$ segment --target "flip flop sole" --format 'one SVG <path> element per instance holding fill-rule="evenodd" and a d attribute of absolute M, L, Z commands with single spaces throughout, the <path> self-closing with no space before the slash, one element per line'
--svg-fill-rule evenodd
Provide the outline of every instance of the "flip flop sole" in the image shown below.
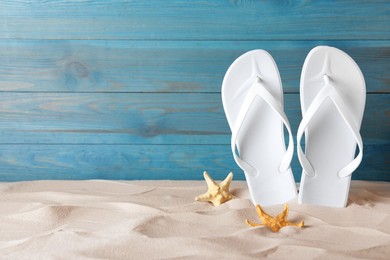
<path fill-rule="evenodd" d="M 299 203 L 313 204 L 336 207 L 345 207 L 348 197 L 351 176 L 343 177 L 338 176 L 339 171 L 353 160 L 356 152 L 356 142 L 348 126 L 332 101 L 328 99 L 323 102 L 310 121 L 305 131 L 305 153 L 315 172 L 315 176 L 308 176 L 303 170 L 300 186 L 300 190 L 298 198 Z M 303 66 L 301 78 L 300 93 L 302 113 L 304 116 L 315 97 L 324 86 L 324 81 L 321 75 L 327 73 L 342 100 L 344 106 L 348 108 L 348 113 L 352 115 L 355 127 L 360 128 L 364 110 L 366 92 L 364 78 L 358 66 L 349 55 L 336 48 L 324 46 L 315 47 L 308 55 Z"/>
<path fill-rule="evenodd" d="M 279 172 L 279 168 L 284 155 L 286 152 L 283 128 L 283 123 L 277 115 L 275 111 L 260 98 L 256 98 L 250 108 L 240 131 L 237 142 L 237 149 L 242 159 L 254 167 L 259 172 L 255 177 L 245 172 L 246 179 L 252 200 L 255 205 L 259 204 L 264 206 L 284 203 L 296 197 L 296 187 L 292 173 L 290 169 L 283 173 Z M 268 92 L 283 106 L 283 94 L 280 76 L 276 65 L 271 55 L 267 52 L 263 50 L 253 50 L 242 55 L 234 61 L 227 71 L 222 84 L 222 99 L 225 112 L 230 127 L 233 131 L 238 114 L 247 94 L 256 78 L 260 76 Z"/>

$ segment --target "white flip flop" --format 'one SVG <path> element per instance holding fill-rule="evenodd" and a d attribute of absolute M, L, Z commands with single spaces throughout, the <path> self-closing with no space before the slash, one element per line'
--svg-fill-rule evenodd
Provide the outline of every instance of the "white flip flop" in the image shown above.
<path fill-rule="evenodd" d="M 290 166 L 294 148 L 293 140 L 289 123 L 283 109 L 283 93 L 279 71 L 273 59 L 269 53 L 263 50 L 253 50 L 242 55 L 234 61 L 227 71 L 222 84 L 222 100 L 225 113 L 232 132 L 231 145 L 233 156 L 238 166 L 244 171 L 252 200 L 255 205 L 259 204 L 263 206 L 282 204 L 296 197 L 296 187 Z M 287 150 L 285 146 L 283 124 L 287 129 L 289 136 L 289 144 Z M 237 156 L 236 148 L 239 154 Z"/>
<path fill-rule="evenodd" d="M 300 93 L 301 106 L 303 117 L 297 132 L 298 157 L 303 169 L 298 199 L 298 203 L 304 203 L 335 207 L 345 207 L 347 202 L 351 177 L 352 172 L 359 166 L 363 156 L 363 144 L 359 131 L 364 111 L 366 91 L 364 78 L 358 66 L 351 57 L 342 51 L 332 47 L 320 46 L 311 50 L 304 63 L 301 76 Z M 300 143 L 303 133 L 305 137 L 305 153 L 303 153 Z M 359 147 L 359 152 L 355 159 L 356 145 Z"/>

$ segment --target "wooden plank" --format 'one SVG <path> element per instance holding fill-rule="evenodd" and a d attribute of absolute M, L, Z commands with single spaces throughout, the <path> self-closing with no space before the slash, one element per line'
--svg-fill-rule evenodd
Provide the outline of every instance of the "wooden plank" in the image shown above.
<path fill-rule="evenodd" d="M 10 93 L 0 93 L 0 143 L 5 144 L 45 143 L 70 144 L 230 144 L 230 132 L 223 110 L 219 93 Z M 389 111 L 390 95 L 386 94 L 368 94 L 367 99 L 367 104 L 361 132 L 366 144 L 389 144 L 390 115 Z M 293 131 L 295 134 L 301 118 L 299 94 L 285 94 L 285 110 L 290 122 Z"/>
<path fill-rule="evenodd" d="M 318 45 L 324 44 L 337 47 L 347 52 L 356 60 L 365 76 L 368 92 L 375 92 L 390 93 L 389 83 L 390 79 L 390 41 L 225 41 L 221 42 L 199 41 L 98 41 L 84 40 L 80 41 L 54 40 L 0 40 L 0 91 L 57 92 L 210 92 L 215 93 L 220 91 L 222 80 L 227 69 L 236 58 L 245 52 L 254 49 L 265 49 L 273 55 L 278 65 L 283 82 L 285 92 L 298 92 L 300 75 L 304 60 L 310 49 Z"/>
<path fill-rule="evenodd" d="M 244 180 L 244 174 L 236 165 L 232 157 L 229 145 L 0 145 L 0 181 L 21 181 L 47 179 L 122 179 L 126 180 L 141 179 L 150 179 L 201 180 L 203 171 L 207 170 L 216 179 L 223 179 L 229 171 L 234 171 L 234 180 Z M 384 181 L 390 181 L 389 145 L 372 146 L 365 146 L 365 154 L 362 164 L 353 175 L 353 179 Z M 296 182 L 300 180 L 301 170 L 296 156 L 291 163 Z"/>
<path fill-rule="evenodd" d="M 1 32 L 0 37 L 4 39 L 14 38 L 45 39 L 138 39 L 221 40 L 231 39 L 244 40 L 254 40 L 265 39 L 282 40 L 291 39 L 304 40 L 317 39 L 321 40 L 338 39 L 390 39 L 390 18 L 389 13 L 390 5 L 389 1 L 378 0 L 374 1 L 364 0 L 326 1 L 245 1 L 241 0 L 225 1 L 215 1 L 183 0 L 172 1 L 158 0 L 149 1 L 105 0 L 84 1 L 74 0 L 39 1 L 29 0 L 4 0 L 0 2 Z"/>
<path fill-rule="evenodd" d="M 1 143 L 123 143 L 127 144 L 138 143 L 207 143 L 226 138 L 227 123 L 223 115 L 220 94 L 198 94 L 184 93 L 180 94 L 126 93 L 101 93 L 97 94 L 85 93 L 70 94 L 58 93 L 0 93 L 1 106 L 0 111 Z"/>

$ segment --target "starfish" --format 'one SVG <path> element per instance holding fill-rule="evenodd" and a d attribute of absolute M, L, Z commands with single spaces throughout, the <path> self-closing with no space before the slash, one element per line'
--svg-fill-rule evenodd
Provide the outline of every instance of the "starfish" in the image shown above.
<path fill-rule="evenodd" d="M 208 186 L 208 191 L 205 193 L 196 197 L 195 198 L 196 201 L 207 201 L 213 203 L 214 206 L 217 206 L 223 203 L 232 199 L 233 197 L 229 190 L 230 185 L 233 177 L 233 173 L 231 171 L 228 175 L 225 179 L 225 180 L 218 184 L 212 179 L 206 171 L 203 173 L 205 179 Z"/>
<path fill-rule="evenodd" d="M 247 219 L 246 220 L 245 222 L 250 226 L 254 227 L 261 226 L 266 226 L 272 230 L 273 232 L 277 232 L 282 228 L 286 226 L 290 226 L 303 227 L 304 223 L 303 219 L 300 223 L 295 223 L 289 222 L 286 220 L 288 213 L 288 205 L 286 204 L 285 203 L 283 212 L 278 215 L 275 217 L 273 217 L 268 214 L 262 209 L 260 205 L 256 205 L 256 211 L 260 219 L 262 220 L 263 224 L 259 223 L 254 223 Z"/>

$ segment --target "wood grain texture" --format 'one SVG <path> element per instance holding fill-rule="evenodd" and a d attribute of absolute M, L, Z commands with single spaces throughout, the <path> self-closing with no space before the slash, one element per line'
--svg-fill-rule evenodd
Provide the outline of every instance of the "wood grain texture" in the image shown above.
<path fill-rule="evenodd" d="M 243 173 L 236 165 L 232 157 L 229 145 L 0 145 L 0 181 L 13 181 L 47 179 L 122 179 L 126 180 L 143 179 L 165 179 L 188 180 L 192 179 L 199 180 L 203 179 L 202 171 L 207 170 L 216 179 L 223 179 L 229 171 L 234 171 L 234 180 L 241 180 L 245 178 Z M 389 145 L 370 146 L 364 145 L 365 156 L 362 163 L 353 175 L 353 179 L 384 181 L 390 181 Z M 292 163 L 292 170 L 298 183 L 301 175 L 301 169 L 295 156 Z"/>
<path fill-rule="evenodd" d="M 38 143 L 105 144 L 230 144 L 230 132 L 222 106 L 220 93 L 212 93 L 0 93 L 0 143 L 27 143 L 34 144 Z M 367 105 L 361 131 L 365 144 L 389 144 L 390 128 L 390 113 L 389 109 L 390 95 L 384 94 L 372 94 L 367 96 Z M 286 94 L 285 99 L 285 110 L 295 134 L 301 118 L 299 94 Z"/>
<path fill-rule="evenodd" d="M 390 181 L 390 73 L 390 4 L 389 0 L 293 1 L 231 0 L 227 1 L 166 0 L 0 0 L 0 181 L 53 179 L 202 179 L 202 171 L 207 170 L 217 178 L 222 178 L 231 170 L 236 172 L 235 179 L 245 178 L 233 161 L 230 149 L 230 131 L 222 108 L 220 92 L 223 77 L 230 64 L 244 52 L 255 49 L 264 49 L 270 52 L 279 66 L 285 93 L 285 110 L 295 134 L 301 119 L 299 100 L 299 80 L 303 62 L 309 50 L 318 45 L 330 45 L 344 50 L 357 62 L 365 76 L 368 94 L 365 114 L 361 131 L 365 146 L 363 163 L 353 175 L 354 179 Z M 295 156 L 291 167 L 298 182 L 301 170 L 298 161 Z"/>
<path fill-rule="evenodd" d="M 390 92 L 389 84 L 390 80 L 390 41 L 213 41 L 116 41 L 18 40 L 0 40 L 0 91 L 57 92 L 208 92 L 216 93 L 220 91 L 222 80 L 227 69 L 236 58 L 245 52 L 254 49 L 265 49 L 272 54 L 278 65 L 283 82 L 284 92 L 298 92 L 300 75 L 305 57 L 312 48 L 318 45 L 328 45 L 337 47 L 343 50 L 353 57 L 360 67 L 365 77 L 368 92 Z"/>
<path fill-rule="evenodd" d="M 142 1 L 114 0 L 70 0 L 41 1 L 29 0 L 5 0 L 0 2 L 1 32 L 0 37 L 4 39 L 12 38 L 45 39 L 140 39 L 163 40 L 171 39 L 188 40 L 258 40 L 262 39 L 273 40 L 304 40 L 319 39 L 323 40 L 338 39 L 383 39 L 390 40 L 390 5 L 389 1 L 378 0 L 314 1 L 259 1 L 255 0 L 251 1 L 240 0 L 220 1 L 178 0 L 174 1 L 158 0 Z"/>

